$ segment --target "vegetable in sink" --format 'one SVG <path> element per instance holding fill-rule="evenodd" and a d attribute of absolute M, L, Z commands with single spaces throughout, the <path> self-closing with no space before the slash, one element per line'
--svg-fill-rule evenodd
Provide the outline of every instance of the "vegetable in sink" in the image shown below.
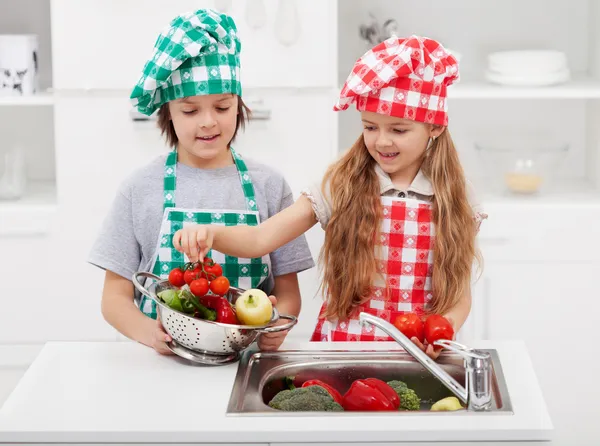
<path fill-rule="evenodd" d="M 400 400 L 398 395 L 393 388 L 380 379 L 373 378 L 355 380 L 352 384 L 350 388 L 343 397 L 343 406 L 346 411 L 394 411 L 399 409 L 400 405 Z"/>
<path fill-rule="evenodd" d="M 341 405 L 343 404 L 343 398 L 341 394 L 334 388 L 328 384 L 320 380 L 315 379 L 306 381 L 302 384 L 303 388 L 311 386 L 319 386 L 324 388 L 331 395 L 335 402 Z"/>
<path fill-rule="evenodd" d="M 346 393 L 342 395 L 335 387 L 317 379 L 306 380 L 300 385 L 294 376 L 287 376 L 282 379 L 285 390 L 281 391 L 267 404 L 274 409 L 289 411 L 374 411 L 415 411 L 420 410 L 421 400 L 414 390 L 410 389 L 405 382 L 398 380 L 392 380 L 387 382 L 374 378 L 358 379 L 354 381 Z M 309 390 L 315 393 L 305 393 Z"/>
<path fill-rule="evenodd" d="M 393 388 L 400 398 L 400 410 L 404 410 L 413 411 L 420 410 L 421 401 L 419 397 L 414 390 L 410 389 L 403 381 L 397 380 L 393 380 L 386 383 Z"/>
<path fill-rule="evenodd" d="M 292 390 L 284 390 L 278 393 L 268 404 L 271 408 L 284 411 L 343 411 L 342 406 L 334 401 L 333 397 L 322 386 L 313 385 L 302 388 L 296 388 Z"/>
<path fill-rule="evenodd" d="M 457 397 L 451 396 L 438 401 L 431 406 L 431 411 L 452 411 L 464 409 Z"/>

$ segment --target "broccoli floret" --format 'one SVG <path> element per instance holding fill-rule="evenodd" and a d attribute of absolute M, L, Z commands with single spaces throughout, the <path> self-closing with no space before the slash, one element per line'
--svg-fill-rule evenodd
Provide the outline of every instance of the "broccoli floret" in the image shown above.
<path fill-rule="evenodd" d="M 311 386 L 304 388 L 296 388 L 292 390 L 284 390 L 279 392 L 268 404 L 271 408 L 284 411 L 343 411 L 342 406 L 335 402 L 329 393 L 323 388 L 319 386 Z"/>
<path fill-rule="evenodd" d="M 400 410 L 416 411 L 420 410 L 421 399 L 414 390 L 407 388 L 399 393 L 400 399 L 401 399 Z"/>
<path fill-rule="evenodd" d="M 387 382 L 387 384 L 394 389 L 399 396 L 401 401 L 399 410 L 407 410 L 411 411 L 420 410 L 421 401 L 419 397 L 414 390 L 410 389 L 404 382 L 397 380 Z"/>
<path fill-rule="evenodd" d="M 407 384 L 402 381 L 398 380 L 393 380 L 387 382 L 388 385 L 398 392 L 398 389 L 405 388 L 407 388 Z"/>

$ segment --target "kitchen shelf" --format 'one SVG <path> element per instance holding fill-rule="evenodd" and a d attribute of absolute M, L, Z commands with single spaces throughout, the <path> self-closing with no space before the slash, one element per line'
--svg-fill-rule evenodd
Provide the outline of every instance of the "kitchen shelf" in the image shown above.
<path fill-rule="evenodd" d="M 43 182 L 32 182 L 28 184 L 26 195 L 18 200 L 0 200 L 0 237 L 5 236 L 21 236 L 42 235 L 48 233 L 52 226 L 52 222 L 54 217 L 57 212 L 57 201 L 56 184 L 53 182 Z"/>
<path fill-rule="evenodd" d="M 506 86 L 484 81 L 466 81 L 462 80 L 448 88 L 448 97 L 451 99 L 479 99 L 484 100 L 507 99 L 600 99 L 600 81 L 586 76 L 579 76 L 566 83 L 549 86 Z M 338 85 L 338 91 L 341 91 L 343 85 Z"/>
<path fill-rule="evenodd" d="M 25 96 L 0 96 L 0 106 L 50 106 L 54 104 L 55 99 L 52 93 L 40 93 L 40 94 Z"/>
<path fill-rule="evenodd" d="M 559 180 L 547 189 L 535 194 L 516 194 L 508 192 L 502 193 L 481 193 L 481 199 L 484 205 L 507 205 L 512 206 L 516 205 L 535 206 L 551 206 L 556 205 L 567 206 L 600 206 L 600 189 L 593 186 L 590 181 L 584 180 Z"/>
<path fill-rule="evenodd" d="M 586 77 L 580 76 L 567 83 L 550 86 L 534 87 L 519 87 L 498 85 L 483 81 L 477 82 L 472 82 L 466 81 L 458 83 L 449 87 L 448 92 L 448 97 L 452 99 L 600 99 L 600 81 Z"/>

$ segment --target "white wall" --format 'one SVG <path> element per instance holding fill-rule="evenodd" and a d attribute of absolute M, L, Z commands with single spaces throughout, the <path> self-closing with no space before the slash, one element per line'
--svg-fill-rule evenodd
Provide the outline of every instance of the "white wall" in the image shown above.
<path fill-rule="evenodd" d="M 52 33 L 55 60 L 67 60 L 77 54 L 78 64 L 54 63 L 54 87 L 61 89 L 98 88 L 119 89 L 130 89 L 138 79 L 144 64 L 153 52 L 153 46 L 158 34 L 176 14 L 204 7 L 213 7 L 213 2 L 206 0 L 199 1 L 183 0 L 165 2 L 158 0 L 134 1 L 106 0 L 89 3 L 76 0 L 53 0 L 52 18 L 53 22 Z M 313 0 L 297 1 L 299 19 L 301 24 L 301 34 L 297 44 L 291 47 L 284 46 L 276 39 L 274 27 L 276 22 L 278 4 L 276 0 L 265 0 L 266 12 L 266 25 L 258 30 L 250 29 L 245 18 L 248 7 L 253 7 L 254 1 L 236 0 L 229 14 L 233 17 L 237 24 L 242 45 L 241 61 L 242 67 L 242 81 L 245 88 L 258 87 L 319 87 L 332 85 L 335 81 L 336 45 L 336 2 Z M 92 9 L 95 20 L 73 20 L 74 18 L 87 16 Z M 109 61 L 109 67 L 98 68 L 99 61 Z M 110 33 L 104 32 L 108 23 L 112 29 Z M 321 14 L 313 14 L 316 9 Z M 71 36 L 81 36 L 75 39 Z"/>

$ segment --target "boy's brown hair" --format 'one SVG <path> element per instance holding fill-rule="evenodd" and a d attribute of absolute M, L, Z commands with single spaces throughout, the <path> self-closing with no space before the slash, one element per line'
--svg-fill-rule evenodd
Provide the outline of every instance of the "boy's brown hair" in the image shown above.
<path fill-rule="evenodd" d="M 171 122 L 168 103 L 164 103 L 160 108 L 157 115 L 158 121 L 157 123 L 162 135 L 165 137 L 166 142 L 169 147 L 176 147 L 178 140 L 172 121 Z M 242 98 L 238 96 L 237 117 L 236 128 L 232 138 L 229 144 L 231 144 L 236 138 L 239 128 L 245 129 L 246 122 L 251 118 L 251 111 L 242 100 Z"/>

